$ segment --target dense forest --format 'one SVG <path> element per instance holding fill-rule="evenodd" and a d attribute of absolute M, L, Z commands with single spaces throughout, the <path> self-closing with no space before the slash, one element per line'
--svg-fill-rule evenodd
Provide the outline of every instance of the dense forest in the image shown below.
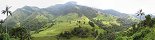
<path fill-rule="evenodd" d="M 142 9 L 141 10 L 137 10 L 138 12 L 134 15 L 137 15 L 137 17 L 136 17 L 132 15 L 126 14 L 116 11 L 112 9 L 105 10 L 89 7 L 81 5 L 77 5 L 76 2 L 68 2 L 64 4 L 59 4 L 45 8 L 41 8 L 29 6 L 25 6 L 17 9 L 13 12 L 8 9 L 12 8 L 8 6 L 5 10 L 1 10 L 2 12 L 0 13 L 5 14 L 7 14 L 7 18 L 4 20 L 0 20 L 0 40 L 155 40 L 155 17 L 154 19 L 153 15 L 147 14 L 144 13 Z"/>

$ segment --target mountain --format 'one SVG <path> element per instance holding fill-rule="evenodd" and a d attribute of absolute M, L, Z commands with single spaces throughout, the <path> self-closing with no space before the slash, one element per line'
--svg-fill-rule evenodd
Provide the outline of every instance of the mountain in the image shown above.
<path fill-rule="evenodd" d="M 73 13 L 71 12 L 79 14 L 79 16 L 85 15 L 86 16 L 90 18 L 95 17 L 95 16 L 97 12 L 98 11 L 93 8 L 79 5 L 75 4 L 75 3 L 70 2 L 65 4 L 60 4 L 43 9 L 49 12 L 52 12 L 53 15 L 59 15 L 57 16 L 62 15 L 64 15 L 69 13 Z M 88 14 L 88 12 L 89 12 L 89 13 Z"/>
<path fill-rule="evenodd" d="M 128 14 L 122 13 L 112 9 L 109 9 L 105 10 L 99 10 L 104 13 L 113 15 L 114 16 L 121 17 L 119 18 L 127 17 L 130 15 Z"/>
<path fill-rule="evenodd" d="M 128 25 L 129 26 L 133 24 L 133 22 L 138 22 L 139 21 L 136 16 L 131 15 L 119 12 L 115 10 L 111 9 L 104 10 L 98 9 L 100 13 L 101 12 L 104 14 L 109 14 L 115 16 L 121 20 L 122 21 L 124 22 L 122 24 L 126 26 Z"/>
<path fill-rule="evenodd" d="M 46 40 L 55 39 L 69 39 L 71 40 L 77 38 L 75 39 L 82 40 L 90 40 L 99 39 L 97 40 L 104 39 L 113 40 L 115 36 L 115 32 L 116 33 L 125 29 L 135 23 L 137 23 L 137 19 L 132 16 L 131 16 L 127 14 L 121 13 L 117 11 L 111 9 L 109 10 L 103 10 L 90 7 L 79 5 L 76 4 L 76 2 L 70 2 L 63 4 L 59 4 L 45 8 L 40 8 L 36 7 L 26 6 L 22 8 L 20 8 L 15 11 L 14 11 L 12 16 L 7 17 L 6 22 L 2 25 L 4 26 L 8 26 L 10 31 L 12 28 L 19 27 L 24 27 L 31 31 L 31 35 L 33 40 L 43 40 L 48 39 Z M 109 37 L 110 34 L 113 37 Z M 80 38 L 83 37 L 85 38 Z M 106 37 L 108 38 L 105 38 Z"/>

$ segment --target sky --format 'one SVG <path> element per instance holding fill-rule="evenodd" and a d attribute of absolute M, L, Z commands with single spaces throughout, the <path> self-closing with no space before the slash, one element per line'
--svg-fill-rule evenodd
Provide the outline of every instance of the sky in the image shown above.
<path fill-rule="evenodd" d="M 135 14 L 138 10 L 143 9 L 143 11 L 147 14 L 151 14 L 155 15 L 155 0 L 0 0 L 0 11 L 4 9 L 5 9 L 6 6 L 13 6 L 9 9 L 12 11 L 14 11 L 18 8 L 22 8 L 24 6 L 35 6 L 41 8 L 45 8 L 51 6 L 53 6 L 57 4 L 63 4 L 70 1 L 74 1 L 77 2 L 78 5 L 82 5 L 91 7 L 105 10 L 106 9 L 113 9 L 120 12 L 130 14 Z M 6 15 L 2 14 L 0 14 L 0 19 L 5 19 L 6 17 Z"/>

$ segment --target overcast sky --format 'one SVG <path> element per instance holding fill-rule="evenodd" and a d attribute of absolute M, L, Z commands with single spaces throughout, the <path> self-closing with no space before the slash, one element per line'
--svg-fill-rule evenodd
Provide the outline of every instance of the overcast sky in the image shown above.
<path fill-rule="evenodd" d="M 70 1 L 74 1 L 78 3 L 76 4 L 83 5 L 96 8 L 100 9 L 104 9 L 102 10 L 107 9 L 113 9 L 123 13 L 132 14 L 136 13 L 139 9 L 143 9 L 144 12 L 148 14 L 148 13 L 151 14 L 149 13 L 154 14 L 155 12 L 155 1 L 153 0 L 0 0 L 0 12 L 3 8 L 4 10 L 7 5 L 10 6 L 11 6 L 13 7 L 9 10 L 13 11 L 17 9 L 18 8 L 20 8 L 27 5 L 28 6 L 36 6 L 40 8 L 43 8 L 51 6 L 57 4 L 63 4 Z M 1 14 L 0 15 L 0 19 L 2 19 L 6 18 L 6 16 Z"/>

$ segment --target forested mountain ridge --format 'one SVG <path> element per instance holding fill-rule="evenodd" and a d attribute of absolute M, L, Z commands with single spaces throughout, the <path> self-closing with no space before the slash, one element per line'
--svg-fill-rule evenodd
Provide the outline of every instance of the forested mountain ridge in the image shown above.
<path fill-rule="evenodd" d="M 26 6 L 22 8 L 20 8 L 13 12 L 12 16 L 7 17 L 6 22 L 2 24 L 4 25 L 2 26 L 8 26 L 8 29 L 11 30 L 17 27 L 23 27 L 30 31 L 31 37 L 32 35 L 32 40 L 46 40 L 44 39 L 51 40 L 64 40 L 62 39 L 71 40 L 76 40 L 74 39 L 81 40 L 114 40 L 116 37 L 116 33 L 122 31 L 126 29 L 132 25 L 138 23 L 138 19 L 134 18 L 134 17 L 127 14 L 125 14 L 118 12 L 114 10 L 102 10 L 90 7 L 79 5 L 76 4 L 76 2 L 70 2 L 63 4 L 59 4 L 45 8 L 40 8 L 28 6 Z M 10 33 L 11 35 L 11 32 Z"/>
<path fill-rule="evenodd" d="M 54 17 L 51 18 L 47 18 L 52 20 L 52 18 L 55 18 L 59 16 L 65 15 L 69 13 L 76 13 L 80 16 L 84 15 L 90 19 L 94 18 L 94 16 L 95 18 L 97 14 L 103 14 L 112 15 L 122 19 L 124 20 L 127 19 L 131 20 L 130 19 L 134 21 L 137 19 L 127 14 L 124 14 L 111 9 L 109 10 L 98 10 L 98 9 L 85 6 L 78 5 L 74 2 L 69 2 L 65 4 L 58 4 L 54 6 L 46 7 L 48 8 L 42 8 L 27 6 L 22 7 L 24 8 L 20 8 L 14 11 L 13 14 L 15 16 L 9 17 L 7 19 L 8 21 L 6 23 L 10 21 L 13 21 L 12 19 L 16 19 L 14 21 L 19 22 L 17 21 L 22 21 L 26 20 L 30 18 L 30 19 L 34 17 L 36 16 L 34 15 L 46 15 L 44 16 L 48 15 L 49 16 L 50 15 Z M 122 16 L 124 17 L 126 18 L 122 18 Z"/>

